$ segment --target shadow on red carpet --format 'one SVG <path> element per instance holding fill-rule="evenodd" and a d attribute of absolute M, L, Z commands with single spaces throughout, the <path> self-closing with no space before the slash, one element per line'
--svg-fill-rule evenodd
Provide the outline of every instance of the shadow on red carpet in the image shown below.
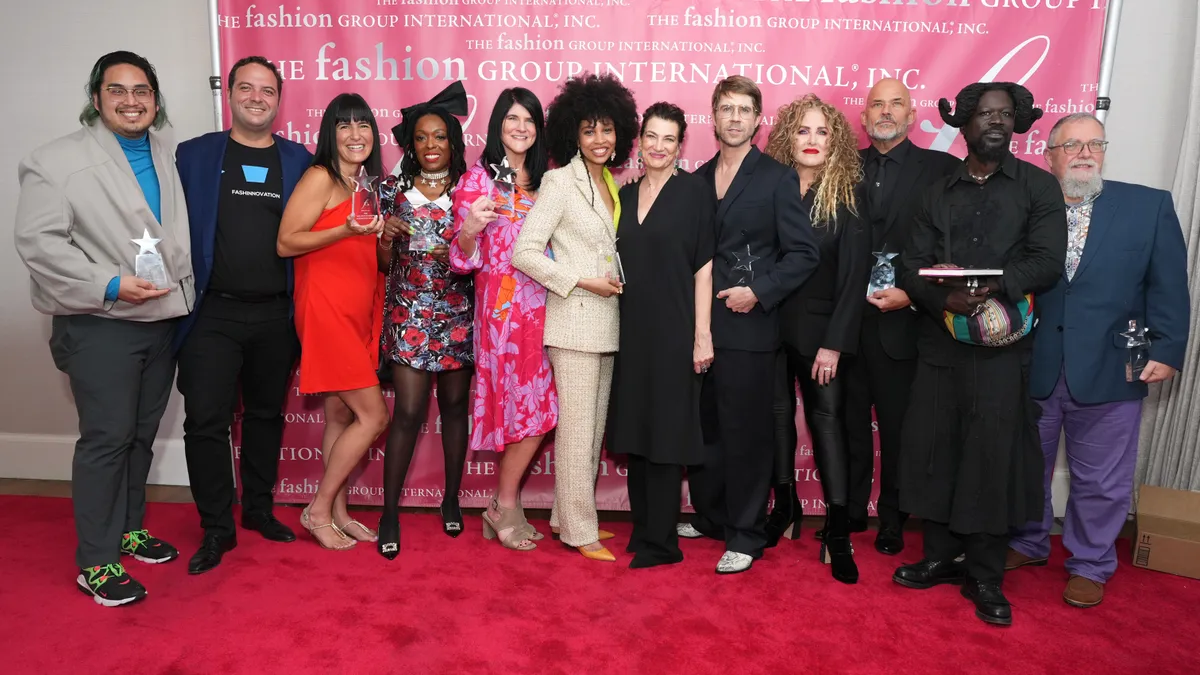
<path fill-rule="evenodd" d="M 895 566 L 920 558 L 920 536 L 909 532 L 907 549 L 896 559 L 876 553 L 871 532 L 853 537 L 862 579 L 854 587 L 836 583 L 818 560 L 818 543 L 807 528 L 799 540 L 782 542 L 745 574 L 718 577 L 713 570 L 724 546 L 712 540 L 684 540 L 684 563 L 646 570 L 628 569 L 628 523 L 612 523 L 617 564 L 589 561 L 551 538 L 545 521 L 533 523 L 547 536 L 532 552 L 509 551 L 480 537 L 480 517 L 468 514 L 465 533 L 453 540 L 442 533 L 438 516 L 404 514 L 401 557 L 388 563 L 367 543 L 345 552 L 322 551 L 298 524 L 300 508 L 277 507 L 277 514 L 300 538 L 290 545 L 267 542 L 254 532 L 239 530 L 239 544 L 212 573 L 189 577 L 185 563 L 202 538 L 192 504 L 151 504 L 147 524 L 152 533 L 180 547 L 182 558 L 159 566 L 125 560 L 128 570 L 150 590 L 146 600 L 123 608 L 102 608 L 75 588 L 74 532 L 69 499 L 0 496 L 10 536 L 0 558 L 7 582 L 0 596 L 0 635 L 4 635 L 7 673 L 222 673 L 648 673 L 1063 673 L 1197 673 L 1200 663 L 1194 643 L 1200 582 L 1130 567 L 1127 542 L 1120 543 L 1121 565 L 1101 606 L 1082 611 L 1062 602 L 1065 556 L 1057 537 L 1050 566 L 1009 572 L 1004 589 L 1014 606 L 1014 625 L 1006 629 L 983 625 L 955 586 L 915 592 L 890 581 Z"/>

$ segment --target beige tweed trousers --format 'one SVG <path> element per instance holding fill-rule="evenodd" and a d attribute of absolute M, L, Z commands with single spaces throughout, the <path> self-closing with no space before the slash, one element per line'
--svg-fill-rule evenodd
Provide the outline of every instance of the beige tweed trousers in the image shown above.
<path fill-rule="evenodd" d="M 558 396 L 559 416 L 555 439 L 555 497 L 550 520 L 551 527 L 558 527 L 562 543 L 577 547 L 598 542 L 598 521 L 595 500 L 595 488 L 601 449 L 605 431 L 615 354 L 591 353 L 552 347 L 547 347 L 548 356 L 552 366 Z"/>

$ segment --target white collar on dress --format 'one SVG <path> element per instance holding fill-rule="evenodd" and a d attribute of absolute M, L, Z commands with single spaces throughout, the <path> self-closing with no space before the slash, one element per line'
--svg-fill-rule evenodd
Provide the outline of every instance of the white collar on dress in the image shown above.
<path fill-rule="evenodd" d="M 414 186 L 404 193 L 406 200 L 415 208 L 431 203 L 444 211 L 449 211 L 452 206 L 452 200 L 448 194 L 444 194 L 440 196 L 435 200 L 429 200 L 419 189 Z"/>

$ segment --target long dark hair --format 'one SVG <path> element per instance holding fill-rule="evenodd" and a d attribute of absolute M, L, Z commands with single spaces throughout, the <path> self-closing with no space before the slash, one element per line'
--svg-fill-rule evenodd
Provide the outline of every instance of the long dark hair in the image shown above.
<path fill-rule="evenodd" d="M 337 146 L 337 129 L 339 125 L 366 121 L 370 125 L 374 141 L 371 151 L 363 165 L 369 175 L 382 179 L 383 173 L 380 149 L 381 140 L 375 117 L 366 101 L 358 93 L 344 93 L 335 97 L 327 106 L 321 123 L 312 165 L 324 168 L 336 183 L 347 189 L 351 188 L 338 170 L 339 156 Z"/>
<path fill-rule="evenodd" d="M 528 111 L 535 125 L 535 141 L 526 153 L 524 168 L 529 178 L 529 189 L 536 192 L 540 187 L 541 180 L 549 165 L 545 129 L 545 119 L 541 102 L 532 91 L 518 86 L 503 90 L 498 97 L 491 114 L 487 130 L 487 140 L 482 156 L 482 162 L 486 170 L 490 171 L 490 164 L 500 165 L 506 154 L 502 139 L 503 124 L 508 112 L 514 104 L 519 105 Z"/>
<path fill-rule="evenodd" d="M 439 117 L 445 123 L 450 144 L 451 157 L 448 168 L 450 172 L 443 193 L 449 192 L 466 172 L 465 157 L 465 146 L 461 124 L 455 116 L 439 108 L 430 106 L 413 111 L 411 122 L 403 125 L 405 137 L 396 139 L 403 152 L 399 168 L 399 180 L 402 190 L 407 190 L 413 187 L 415 180 L 421 169 L 415 148 L 415 134 L 417 123 L 421 118 L 431 115 Z"/>

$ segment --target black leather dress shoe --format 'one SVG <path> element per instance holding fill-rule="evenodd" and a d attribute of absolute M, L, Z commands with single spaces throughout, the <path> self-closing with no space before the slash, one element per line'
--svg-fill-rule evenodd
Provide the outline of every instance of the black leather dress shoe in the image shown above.
<path fill-rule="evenodd" d="M 969 578 L 962 587 L 961 594 L 968 599 L 974 602 L 976 609 L 975 613 L 978 618 L 986 623 L 1005 626 L 1011 625 L 1012 617 L 1011 606 L 1003 594 L 999 584 L 980 582 Z"/>
<path fill-rule="evenodd" d="M 905 587 L 917 589 L 928 589 L 940 584 L 962 584 L 966 579 L 965 568 L 960 564 L 953 561 L 932 561 L 925 559 L 917 563 L 900 567 L 894 572 L 893 581 Z"/>
<path fill-rule="evenodd" d="M 286 543 L 295 541 L 296 537 L 292 530 L 283 524 L 270 513 L 244 516 L 242 520 L 242 526 L 247 529 L 259 532 L 267 540 Z"/>
<path fill-rule="evenodd" d="M 902 533 L 899 529 L 888 526 L 881 526 L 877 534 L 875 541 L 875 547 L 877 551 L 886 555 L 896 555 L 903 551 L 905 545 Z"/>
<path fill-rule="evenodd" d="M 237 546 L 236 537 L 224 536 L 214 532 L 206 532 L 200 548 L 190 559 L 188 565 L 188 573 L 193 575 L 207 572 L 219 565 L 224 553 L 233 549 Z"/>

